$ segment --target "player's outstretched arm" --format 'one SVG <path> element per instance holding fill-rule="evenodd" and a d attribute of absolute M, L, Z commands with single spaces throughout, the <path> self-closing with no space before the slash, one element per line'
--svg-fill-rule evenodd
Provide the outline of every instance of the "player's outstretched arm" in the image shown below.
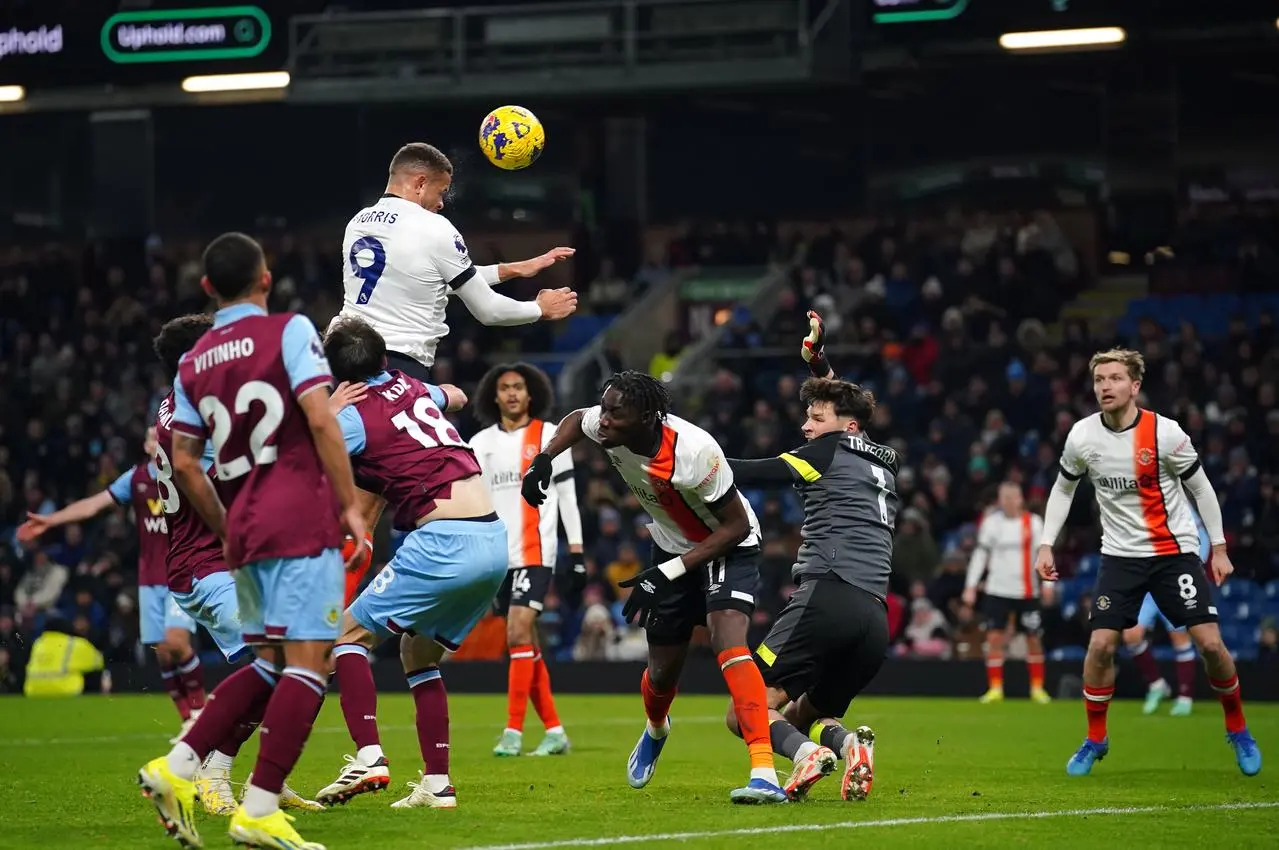
<path fill-rule="evenodd" d="M 110 491 L 105 490 L 75 502 L 55 512 L 44 515 L 28 512 L 28 519 L 20 525 L 17 531 L 18 541 L 24 545 L 33 542 L 43 534 L 54 528 L 83 521 L 91 518 L 117 503 Z"/>
<path fill-rule="evenodd" d="M 454 291 L 475 318 L 486 326 L 513 326 L 532 323 L 541 320 L 558 320 L 573 314 L 577 305 L 577 294 L 568 289 L 542 290 L 533 302 L 518 301 L 496 293 L 478 275 L 474 275 Z"/>
<path fill-rule="evenodd" d="M 491 287 L 514 278 L 531 278 L 555 264 L 573 258 L 576 249 L 568 247 L 556 247 L 541 255 L 522 261 L 485 266 L 476 266 L 478 275 Z"/>
<path fill-rule="evenodd" d="M 731 459 L 727 461 L 736 483 L 745 486 L 776 487 L 798 484 L 810 484 L 820 479 L 826 472 L 833 461 L 838 444 L 843 435 L 839 433 L 830 433 L 816 438 L 800 447 L 776 457 L 752 460 Z"/>
<path fill-rule="evenodd" d="M 827 361 L 824 350 L 825 334 L 824 323 L 817 312 L 810 310 L 807 314 L 809 322 L 809 334 L 804 338 L 800 354 L 808 365 L 812 376 L 820 378 L 835 378 L 836 374 Z"/>
<path fill-rule="evenodd" d="M 175 481 L 206 525 L 221 539 L 226 538 L 226 510 L 215 489 L 212 480 L 205 471 L 202 461 L 206 440 L 188 435 L 175 430 L 173 434 L 173 456 L 171 460 Z"/>
<path fill-rule="evenodd" d="M 525 501 L 533 507 L 540 507 L 545 501 L 547 491 L 552 482 L 553 468 L 553 461 L 557 456 L 570 449 L 586 437 L 582 424 L 586 410 L 576 410 L 567 415 L 560 423 L 553 438 L 549 441 L 542 452 L 533 458 L 522 482 L 521 493 Z"/>

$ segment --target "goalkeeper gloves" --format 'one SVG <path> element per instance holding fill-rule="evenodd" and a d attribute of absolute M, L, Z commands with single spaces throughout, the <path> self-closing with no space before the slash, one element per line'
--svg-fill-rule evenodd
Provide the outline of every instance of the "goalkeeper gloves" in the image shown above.
<path fill-rule="evenodd" d="M 832 372 L 824 353 L 825 331 L 824 324 L 819 314 L 810 310 L 807 314 L 809 322 L 809 334 L 804 338 L 800 354 L 808 365 L 812 375 L 821 378 L 829 377 Z"/>
<path fill-rule="evenodd" d="M 669 594 L 675 580 L 686 573 L 686 568 L 681 558 L 675 558 L 662 564 L 648 568 L 635 576 L 619 583 L 619 587 L 631 588 L 631 595 L 626 599 L 623 609 L 623 616 L 626 621 L 647 628 L 651 627 L 657 619 L 657 607 L 661 600 Z"/>

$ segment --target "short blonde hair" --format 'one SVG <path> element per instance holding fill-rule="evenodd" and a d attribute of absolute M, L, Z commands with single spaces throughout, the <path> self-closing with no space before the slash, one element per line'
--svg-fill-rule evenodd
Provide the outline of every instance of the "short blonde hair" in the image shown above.
<path fill-rule="evenodd" d="M 1094 374 L 1097 366 L 1110 363 L 1119 363 L 1125 366 L 1132 381 L 1140 381 L 1144 380 L 1145 366 L 1143 357 L 1139 352 L 1132 350 L 1115 348 L 1106 351 L 1098 352 L 1092 356 L 1089 365 L 1090 375 Z"/>

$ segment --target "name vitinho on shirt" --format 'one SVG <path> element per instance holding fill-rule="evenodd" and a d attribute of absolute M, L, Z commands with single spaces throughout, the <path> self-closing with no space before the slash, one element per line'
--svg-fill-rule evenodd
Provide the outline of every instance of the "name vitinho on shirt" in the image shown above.
<path fill-rule="evenodd" d="M 245 337 L 224 342 L 194 356 L 193 361 L 195 372 L 199 374 L 209 368 L 253 356 L 255 348 L 254 340 L 250 337 Z"/>

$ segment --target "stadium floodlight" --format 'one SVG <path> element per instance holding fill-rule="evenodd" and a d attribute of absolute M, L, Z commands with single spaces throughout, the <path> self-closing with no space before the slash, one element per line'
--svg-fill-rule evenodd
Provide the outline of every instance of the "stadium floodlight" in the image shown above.
<path fill-rule="evenodd" d="M 1120 45 L 1126 40 L 1126 31 L 1120 27 L 1096 27 L 1091 28 L 1019 32 L 1007 33 L 1000 36 L 999 41 L 1000 46 L 1009 51 L 1026 50 L 1039 50 Z"/>
<path fill-rule="evenodd" d="M 19 102 L 25 99 L 26 92 L 23 86 L 17 85 L 0 85 L 0 103 L 10 103 Z"/>
<path fill-rule="evenodd" d="M 287 88 L 290 83 L 290 74 L 286 71 L 209 75 L 188 77 L 183 80 L 181 86 L 184 91 L 190 93 L 232 92 Z"/>

